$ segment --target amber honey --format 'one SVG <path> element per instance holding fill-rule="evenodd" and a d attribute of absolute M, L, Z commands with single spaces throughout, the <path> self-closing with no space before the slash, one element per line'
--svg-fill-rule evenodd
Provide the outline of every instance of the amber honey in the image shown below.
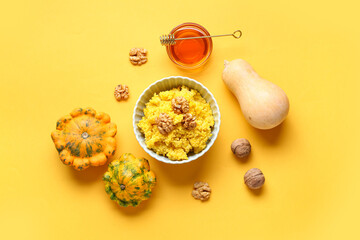
<path fill-rule="evenodd" d="M 167 52 L 171 60 L 178 65 L 184 68 L 195 68 L 199 67 L 205 63 L 208 59 L 212 51 L 212 42 L 211 38 L 204 38 L 200 39 L 177 40 L 175 45 L 167 46 Z M 198 24 L 192 23 L 184 23 L 174 28 L 171 32 L 171 34 L 174 34 L 175 38 L 184 38 L 206 36 L 210 36 L 209 32 L 205 28 Z"/>

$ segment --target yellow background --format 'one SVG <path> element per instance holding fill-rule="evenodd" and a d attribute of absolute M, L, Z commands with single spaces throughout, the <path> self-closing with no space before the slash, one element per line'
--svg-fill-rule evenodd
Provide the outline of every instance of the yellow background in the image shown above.
<path fill-rule="evenodd" d="M 227 1 L 118 1 L 31 0 L 25 1 L 1 1 L 0 6 L 0 158 L 0 239 L 264 239 L 359 239 L 359 153 L 359 41 L 359 4 L 349 0 L 339 1 Z M 222 116 L 221 128 L 217 141 L 207 154 L 197 161 L 183 165 L 169 165 L 158 162 L 147 155 L 136 141 L 132 126 L 132 114 L 137 98 L 148 85 L 157 80 L 172 75 L 179 75 L 194 78 L 209 88 L 217 99 Z M 105 193 L 101 178 L 107 166 L 77 172 L 61 163 L 50 136 L 57 119 L 79 106 L 89 106 L 109 114 L 118 126 L 116 157 L 127 151 L 148 159 L 158 178 L 158 184 L 150 199 L 137 208 L 120 208 Z M 242 58 L 250 62 L 260 75 L 282 87 L 290 98 L 290 113 L 283 125 L 270 131 L 260 131 L 249 126 L 244 119 L 237 102 L 223 83 L 221 77 L 224 59 L 230 60 Z M 174 26 L 187 21 L 203 24 L 213 34 L 230 33 L 238 28 L 243 31 L 242 39 L 222 38 L 214 39 L 214 49 L 210 60 L 201 71 L 189 72 L 179 69 L 169 60 L 164 47 L 159 44 L 158 36 L 169 32 Z M 253 193 L 243 183 L 243 174 L 251 167 L 258 167 L 264 171 L 266 182 L 262 191 Z M 230 143 L 239 136 L 249 139 L 253 147 L 251 157 L 245 162 L 236 159 L 230 151 Z M 208 181 L 213 191 L 210 201 L 202 203 L 191 198 L 192 184 L 198 180 Z M 129 49 L 137 46 L 149 49 L 149 62 L 141 67 L 133 67 L 128 60 Z M 130 87 L 131 95 L 128 101 L 118 103 L 113 96 L 114 87 L 122 82 Z"/>

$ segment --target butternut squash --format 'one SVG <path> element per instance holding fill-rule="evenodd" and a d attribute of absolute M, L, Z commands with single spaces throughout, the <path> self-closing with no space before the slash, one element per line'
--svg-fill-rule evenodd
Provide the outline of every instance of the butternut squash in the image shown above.
<path fill-rule="evenodd" d="M 259 129 L 270 129 L 275 127 L 284 121 L 289 111 L 289 101 L 287 96 L 281 88 L 274 84 L 260 77 L 251 66 L 249 63 L 241 59 L 230 61 L 224 61 L 225 67 L 222 74 L 222 79 L 227 86 L 236 97 L 239 103 L 244 116 L 250 125 Z"/>

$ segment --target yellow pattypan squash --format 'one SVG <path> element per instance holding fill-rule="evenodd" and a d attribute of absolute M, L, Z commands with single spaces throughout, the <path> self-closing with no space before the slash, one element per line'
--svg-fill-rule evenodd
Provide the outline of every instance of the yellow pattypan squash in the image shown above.
<path fill-rule="evenodd" d="M 137 158 L 133 155 L 129 153 L 125 153 L 118 159 L 111 162 L 108 167 L 108 171 L 104 174 L 103 179 L 105 183 L 105 190 L 112 200 L 116 201 L 119 205 L 124 207 L 131 206 L 136 206 L 144 200 L 148 199 L 151 195 L 153 187 L 156 185 L 156 176 L 150 169 L 149 162 L 143 158 Z"/>

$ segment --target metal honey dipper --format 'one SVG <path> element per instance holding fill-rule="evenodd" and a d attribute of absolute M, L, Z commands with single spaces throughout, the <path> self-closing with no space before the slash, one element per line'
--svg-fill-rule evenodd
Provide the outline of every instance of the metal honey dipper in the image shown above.
<path fill-rule="evenodd" d="M 176 45 L 176 41 L 182 40 L 195 39 L 208 38 L 221 37 L 228 36 L 232 36 L 237 39 L 239 39 L 242 35 L 242 34 L 241 30 L 237 30 L 230 34 L 215 35 L 209 36 L 201 36 L 195 37 L 179 38 L 175 38 L 175 35 L 173 34 L 164 35 L 160 36 L 160 43 L 164 46 Z"/>

